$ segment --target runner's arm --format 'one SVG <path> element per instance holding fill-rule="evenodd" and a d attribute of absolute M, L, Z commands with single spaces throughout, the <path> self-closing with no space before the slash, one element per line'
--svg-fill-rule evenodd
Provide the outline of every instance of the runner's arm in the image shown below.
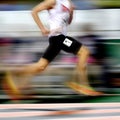
<path fill-rule="evenodd" d="M 70 16 L 69 23 L 70 25 L 73 19 L 73 12 L 75 7 L 71 1 L 72 0 L 69 0 L 71 5 L 69 6 L 71 6 L 70 9 Z"/>
<path fill-rule="evenodd" d="M 38 15 L 38 13 L 44 10 L 48 10 L 49 9 L 55 4 L 55 0 L 45 0 L 39 4 L 32 9 L 32 16 L 34 20 L 38 26 L 40 28 L 43 35 L 47 35 L 49 32 L 49 31 L 43 24 L 41 20 Z"/>

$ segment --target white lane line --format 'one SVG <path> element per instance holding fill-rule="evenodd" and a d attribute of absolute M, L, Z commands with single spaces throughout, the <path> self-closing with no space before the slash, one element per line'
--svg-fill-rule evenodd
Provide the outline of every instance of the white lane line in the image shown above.
<path fill-rule="evenodd" d="M 116 102 L 117 103 L 66 103 L 52 104 L 2 104 L 0 105 L 0 109 L 35 109 L 33 108 L 38 109 L 42 109 L 57 108 L 63 108 L 68 107 L 66 108 L 79 107 L 88 107 L 86 108 L 91 107 L 120 107 L 120 103 Z"/>

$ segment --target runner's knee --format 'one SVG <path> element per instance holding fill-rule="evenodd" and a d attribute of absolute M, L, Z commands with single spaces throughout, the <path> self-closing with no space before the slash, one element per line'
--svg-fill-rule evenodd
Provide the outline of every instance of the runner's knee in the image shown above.
<path fill-rule="evenodd" d="M 41 72 L 45 70 L 45 69 L 48 65 L 49 63 L 46 59 L 42 58 L 35 64 L 37 65 L 36 70 L 37 72 Z"/>
<path fill-rule="evenodd" d="M 42 65 L 38 65 L 36 69 L 37 72 L 41 72 L 45 70 L 46 66 Z"/>
<path fill-rule="evenodd" d="M 84 56 L 82 55 L 86 56 L 89 56 L 90 52 L 90 51 L 87 47 L 83 46 L 82 46 L 78 52 L 78 56 Z"/>
<path fill-rule="evenodd" d="M 83 54 L 85 54 L 87 56 L 89 56 L 90 52 L 88 48 L 86 47 L 85 46 L 83 50 Z"/>

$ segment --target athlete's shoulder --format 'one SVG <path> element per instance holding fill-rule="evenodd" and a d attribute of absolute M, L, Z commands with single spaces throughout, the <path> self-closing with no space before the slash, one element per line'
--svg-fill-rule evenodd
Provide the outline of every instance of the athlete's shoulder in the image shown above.
<path fill-rule="evenodd" d="M 56 0 L 44 0 L 44 4 L 48 9 L 53 7 L 56 3 Z"/>
<path fill-rule="evenodd" d="M 46 0 L 42 1 L 45 3 L 49 3 L 51 6 L 51 4 L 55 4 L 56 2 L 56 0 Z"/>
<path fill-rule="evenodd" d="M 33 11 L 37 11 L 37 12 L 42 10 L 46 10 L 49 9 L 55 5 L 55 0 L 45 0 L 41 2 L 32 9 Z"/>

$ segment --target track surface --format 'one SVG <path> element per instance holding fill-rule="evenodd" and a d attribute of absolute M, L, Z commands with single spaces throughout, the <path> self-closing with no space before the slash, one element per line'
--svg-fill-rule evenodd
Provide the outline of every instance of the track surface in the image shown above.
<path fill-rule="evenodd" d="M 110 120 L 108 119 L 116 120 L 120 120 L 120 103 L 58 103 L 56 104 L 1 104 L 0 107 L 0 120 Z"/>

